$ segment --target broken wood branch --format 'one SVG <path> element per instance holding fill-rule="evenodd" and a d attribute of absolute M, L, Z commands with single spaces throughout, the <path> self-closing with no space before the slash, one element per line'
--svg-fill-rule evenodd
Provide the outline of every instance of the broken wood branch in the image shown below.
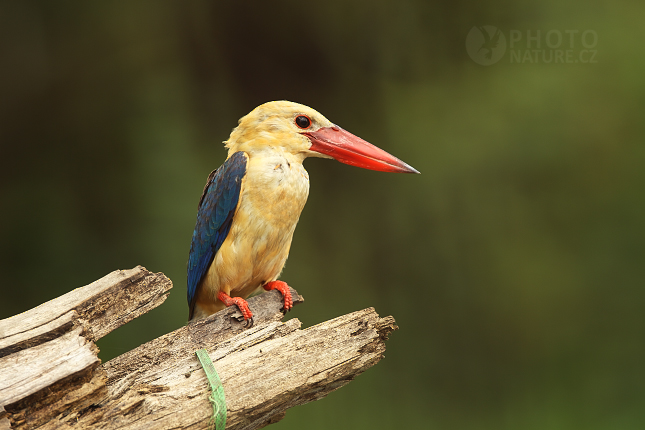
<path fill-rule="evenodd" d="M 172 287 L 171 281 L 161 273 L 155 274 L 139 266 L 131 270 L 115 271 L 97 281 L 40 305 L 33 309 L 0 321 L 0 413 L 0 430 L 8 417 L 14 428 L 33 428 L 61 413 L 78 408 L 82 408 L 101 401 L 106 391 L 106 379 L 94 342 L 115 329 L 163 303 Z"/>
<path fill-rule="evenodd" d="M 0 361 L 0 407 L 0 427 L 16 429 L 128 429 L 207 428 L 212 414 L 207 379 L 194 353 L 203 347 L 207 350 L 222 380 L 227 400 L 227 429 L 256 429 L 280 420 L 288 408 L 319 399 L 346 384 L 382 358 L 388 333 L 397 328 L 392 317 L 380 318 L 372 308 L 351 313 L 303 330 L 297 318 L 282 323 L 282 298 L 279 292 L 271 291 L 249 299 L 250 306 L 254 313 L 255 325 L 245 330 L 240 312 L 233 307 L 159 337 L 101 365 L 93 341 L 126 322 L 141 308 L 149 310 L 163 302 L 171 283 L 163 274 L 152 274 L 140 266 L 131 271 L 115 272 L 84 288 L 96 298 L 56 299 L 26 313 L 0 322 L 0 350 L 9 351 Z M 106 310 L 98 290 L 117 295 L 121 301 L 138 305 L 120 304 L 118 313 Z M 293 288 L 294 305 L 304 301 Z M 23 315 L 36 310 L 37 323 Z M 145 294 L 131 283 L 148 284 Z M 17 327 L 12 321 L 19 321 L 23 327 Z M 102 288 L 87 288 L 100 283 Z M 48 306 L 52 313 L 42 311 Z"/>

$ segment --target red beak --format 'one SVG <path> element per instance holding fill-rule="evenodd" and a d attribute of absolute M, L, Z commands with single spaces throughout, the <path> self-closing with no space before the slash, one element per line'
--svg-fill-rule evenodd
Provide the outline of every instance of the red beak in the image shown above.
<path fill-rule="evenodd" d="M 335 125 L 331 127 L 325 127 L 313 132 L 303 132 L 302 134 L 308 137 L 312 143 L 310 150 L 314 151 L 330 156 L 340 162 L 351 165 L 367 169 L 386 172 L 419 173 L 417 170 L 383 150 Z"/>

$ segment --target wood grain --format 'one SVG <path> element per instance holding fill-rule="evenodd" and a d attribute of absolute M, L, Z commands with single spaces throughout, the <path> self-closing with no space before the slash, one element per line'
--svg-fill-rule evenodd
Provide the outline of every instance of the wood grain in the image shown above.
<path fill-rule="evenodd" d="M 96 282 L 55 299 L 21 315 L 0 322 L 0 429 L 169 429 L 206 429 L 213 411 L 208 398 L 210 391 L 205 374 L 194 353 L 197 349 L 206 348 L 222 380 L 227 400 L 227 428 L 252 430 L 280 420 L 288 408 L 319 399 L 348 383 L 383 357 L 387 335 L 397 328 L 392 317 L 380 318 L 372 308 L 347 314 L 303 330 L 297 318 L 282 322 L 282 295 L 276 290 L 248 299 L 256 321 L 253 327 L 245 328 L 239 309 L 232 307 L 155 339 L 101 365 L 94 341 L 164 301 L 172 284 L 163 274 L 154 274 L 141 267 L 126 271 L 116 271 Z M 292 289 L 294 304 L 303 303 L 302 297 Z"/>
<path fill-rule="evenodd" d="M 227 429 L 256 429 L 281 419 L 288 408 L 322 398 L 346 384 L 382 358 L 388 333 L 397 328 L 392 317 L 381 318 L 370 308 L 348 314 L 303 330 L 298 320 L 263 322 L 224 340 L 220 340 L 206 331 L 200 330 L 201 336 L 181 336 L 190 331 L 190 327 L 179 329 L 164 345 L 162 355 L 155 340 L 128 353 L 128 357 L 120 357 L 105 365 L 109 380 L 106 400 L 89 412 L 79 411 L 60 420 L 52 420 L 42 429 L 92 428 L 99 429 L 206 429 L 213 411 L 208 399 L 210 392 L 205 374 L 194 354 L 198 345 L 206 347 L 222 380 L 227 402 Z M 218 321 L 213 321 L 204 328 L 216 325 Z"/>
<path fill-rule="evenodd" d="M 95 340 L 162 303 L 167 296 L 172 284 L 162 273 L 154 274 L 139 265 L 131 270 L 115 271 L 97 281 L 68 293 L 21 314 L 0 321 L 0 426 L 5 426 L 8 419 L 13 428 L 32 428 L 46 422 L 58 414 L 77 408 L 85 408 L 103 399 L 107 391 L 105 370 L 101 367 Z"/>
<path fill-rule="evenodd" d="M 76 322 L 84 326 L 84 335 L 88 340 L 96 341 L 110 332 L 163 303 L 172 287 L 172 282 L 161 273 L 156 274 L 148 271 L 144 267 L 138 266 L 129 270 L 117 270 L 90 284 L 76 289 L 64 295 L 44 303 L 33 309 L 0 321 L 0 357 L 55 339 L 71 329 Z M 70 311 L 76 311 L 72 322 Z"/>

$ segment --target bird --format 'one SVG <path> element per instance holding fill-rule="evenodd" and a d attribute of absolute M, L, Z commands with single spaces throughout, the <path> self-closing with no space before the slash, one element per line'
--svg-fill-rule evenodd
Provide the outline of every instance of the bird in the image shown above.
<path fill-rule="evenodd" d="M 227 159 L 219 168 L 210 173 L 198 204 L 197 219 L 191 242 L 187 267 L 187 297 L 189 308 L 189 321 L 202 319 L 229 306 L 238 306 L 247 327 L 253 326 L 253 314 L 245 298 L 256 292 L 279 290 L 283 297 L 283 312 L 290 311 L 293 303 L 288 284 L 278 279 L 287 260 L 294 231 L 309 194 L 309 176 L 302 163 L 308 157 L 335 159 L 342 163 L 367 169 L 386 172 L 419 173 L 416 169 L 379 148 L 335 125 L 317 111 L 305 105 L 287 101 L 273 101 L 262 104 L 240 119 L 224 144 L 228 151 Z"/>
<path fill-rule="evenodd" d="M 497 28 L 492 37 L 484 27 L 478 27 L 484 38 L 484 41 L 479 49 L 480 52 L 483 49 L 488 51 L 484 53 L 486 59 L 491 59 L 493 50 L 495 48 L 498 46 L 501 33 Z"/>

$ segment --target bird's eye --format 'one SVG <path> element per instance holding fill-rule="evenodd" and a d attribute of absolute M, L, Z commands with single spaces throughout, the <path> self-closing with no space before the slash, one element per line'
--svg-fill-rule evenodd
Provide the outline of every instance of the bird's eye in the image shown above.
<path fill-rule="evenodd" d="M 298 127 L 302 129 L 306 129 L 310 127 L 311 126 L 311 122 L 310 118 L 305 115 L 300 115 L 295 118 L 295 122 Z"/>

